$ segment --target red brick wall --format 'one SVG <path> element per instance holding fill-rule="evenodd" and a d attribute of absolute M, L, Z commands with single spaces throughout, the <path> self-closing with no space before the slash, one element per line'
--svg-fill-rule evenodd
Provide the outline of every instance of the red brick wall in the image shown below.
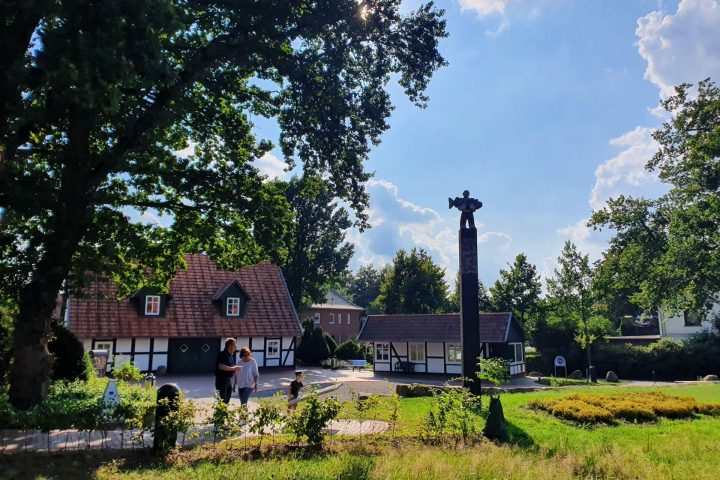
<path fill-rule="evenodd" d="M 360 315 L 361 311 L 354 310 L 332 309 L 315 309 L 311 308 L 302 312 L 301 317 L 301 322 L 305 321 L 308 317 L 314 320 L 316 312 L 320 314 L 320 324 L 315 323 L 316 326 L 320 326 L 323 331 L 331 335 L 339 345 L 353 335 L 357 337 L 360 327 Z M 332 318 L 334 314 L 334 323 L 330 323 Z M 350 322 L 348 325 L 348 314 L 350 317 Z M 337 321 L 340 315 L 341 322 Z"/>

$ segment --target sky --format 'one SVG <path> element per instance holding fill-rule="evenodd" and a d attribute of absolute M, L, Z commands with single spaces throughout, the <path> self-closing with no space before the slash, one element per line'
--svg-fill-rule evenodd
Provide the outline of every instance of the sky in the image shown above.
<path fill-rule="evenodd" d="M 650 134 L 666 120 L 658 103 L 673 92 L 673 86 L 683 82 L 695 83 L 709 76 L 720 83 L 720 0 L 437 0 L 435 5 L 446 10 L 448 37 L 440 42 L 440 51 L 450 64 L 436 73 L 428 90 L 430 101 L 427 109 L 416 109 L 395 85 L 390 87 L 396 108 L 382 142 L 371 154 L 366 167 L 375 174 L 369 184 L 371 229 L 363 233 L 348 231 L 348 239 L 356 245 L 351 269 L 368 264 L 378 266 L 391 261 L 398 248 L 423 247 L 446 272 L 448 280 L 454 279 L 458 264 L 457 243 L 459 212 L 448 209 L 448 197 L 460 196 L 465 188 L 485 205 L 474 214 L 478 230 L 479 275 L 484 284 L 491 285 L 518 253 L 524 252 L 544 277 L 551 276 L 564 241 L 570 239 L 595 261 L 604 249 L 610 232 L 595 232 L 585 226 L 591 212 L 620 194 L 656 197 L 667 189 L 643 166 L 658 148 Z M 270 176 L 286 176 L 277 151 L 259 160 L 257 165 Z M 401 8 L 411 12 L 421 2 L 406 0 Z"/>

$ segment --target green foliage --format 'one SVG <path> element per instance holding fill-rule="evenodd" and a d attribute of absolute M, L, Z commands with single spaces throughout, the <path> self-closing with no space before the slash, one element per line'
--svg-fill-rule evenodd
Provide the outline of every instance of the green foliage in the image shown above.
<path fill-rule="evenodd" d="M 524 325 L 529 324 L 538 311 L 541 289 L 540 278 L 535 266 L 529 263 L 525 254 L 520 252 L 515 258 L 514 262 L 508 270 L 500 269 L 500 277 L 490 289 L 490 295 L 494 311 L 510 311 Z"/>
<path fill-rule="evenodd" d="M 59 322 L 53 322 L 52 327 L 53 338 L 48 343 L 48 348 L 54 359 L 53 364 L 53 369 L 51 377 L 52 381 L 63 380 L 73 381 L 76 380 L 88 380 L 88 375 L 86 357 L 83 345 L 72 332 Z"/>
<path fill-rule="evenodd" d="M 355 0 L 324 2 L 248 2 L 123 1 L 90 3 L 79 9 L 76 1 L 60 0 L 53 2 L 24 2 L 3 26 L 5 47 L 0 64 L 0 144 L 4 159 L 0 172 L 0 207 L 5 212 L 0 237 L 0 285 L 5 296 L 18 299 L 20 326 L 14 334 L 24 345 L 39 346 L 16 358 L 11 375 L 12 399 L 27 408 L 43 399 L 44 381 L 25 381 L 34 369 L 49 378 L 50 366 L 44 347 L 57 292 L 64 288 L 76 295 L 97 272 L 118 282 L 120 296 L 146 286 L 164 289 L 184 262 L 183 253 L 206 252 L 224 269 L 268 259 L 281 263 L 287 252 L 283 239 L 294 222 L 283 190 L 261 176 L 255 162 L 275 146 L 258 135 L 253 117 L 271 118 L 279 124 L 279 150 L 290 168 L 300 161 L 305 175 L 322 179 L 334 196 L 348 203 L 360 228 L 367 226 L 368 197 L 364 186 L 370 175 L 363 167 L 371 148 L 379 142 L 392 110 L 388 83 L 395 79 L 411 102 L 425 107 L 430 77 L 446 63 L 438 51 L 438 40 L 446 36 L 444 12 L 427 3 L 405 13 L 396 0 L 381 0 L 368 9 L 359 8 Z M 188 148 L 188 155 L 174 153 Z"/>
<path fill-rule="evenodd" d="M 297 441 L 300 442 L 304 437 L 310 446 L 318 448 L 322 447 L 324 440 L 325 434 L 324 430 L 329 422 L 337 418 L 341 408 L 341 404 L 335 398 L 330 398 L 323 400 L 318 397 L 316 393 L 310 393 L 305 398 L 303 407 L 294 413 L 287 421 L 287 430 L 295 435 Z"/>
<path fill-rule="evenodd" d="M 322 302 L 330 285 L 347 271 L 347 267 L 354 250 L 352 245 L 344 241 L 346 231 L 353 225 L 346 209 L 338 206 L 334 192 L 322 177 L 304 176 L 300 178 L 294 177 L 286 184 L 285 191 L 286 198 L 292 209 L 294 218 L 291 227 L 283 239 L 289 253 L 283 264 L 283 271 L 291 297 L 298 310 L 303 305 Z"/>
<path fill-rule="evenodd" d="M 379 307 L 376 301 L 380 293 L 380 289 L 390 270 L 390 266 L 386 265 L 378 269 L 371 265 L 367 265 L 361 267 L 351 276 L 347 290 L 350 297 L 355 304 L 367 310 L 369 314 L 380 313 Z"/>
<path fill-rule="evenodd" d="M 13 338 L 13 308 L 11 308 L 9 302 L 7 305 L 2 303 L 2 296 L 0 291 L 0 389 L 5 385 L 6 379 L 4 378 L 6 373 L 9 369 L 13 350 L 12 342 Z"/>
<path fill-rule="evenodd" d="M 488 358 L 478 357 L 478 371 L 475 373 L 478 379 L 492 383 L 494 386 L 499 387 L 500 385 L 508 383 L 510 379 L 510 365 L 507 360 L 500 358 Z"/>
<path fill-rule="evenodd" d="M 139 381 L 143 379 L 143 375 L 139 368 L 135 366 L 132 361 L 126 361 L 121 363 L 119 367 L 114 368 L 112 371 L 113 377 L 124 382 Z"/>
<path fill-rule="evenodd" d="M 720 290 L 720 273 L 716 267 L 720 262 L 720 205 L 717 194 L 720 184 L 720 89 L 709 78 L 695 85 L 683 84 L 676 87 L 675 94 L 662 101 L 663 107 L 670 113 L 669 120 L 652 135 L 659 145 L 658 151 L 646 165 L 647 170 L 657 171 L 660 179 L 670 187 L 668 193 L 656 200 L 625 198 L 611 199 L 605 208 L 593 214 L 590 223 L 595 228 L 607 227 L 616 231 L 604 260 L 615 265 L 618 270 L 616 287 L 610 286 L 611 290 L 629 293 L 631 301 L 646 311 L 662 306 L 672 311 L 691 309 L 702 313 L 707 311 Z"/>
<path fill-rule="evenodd" d="M 324 360 L 328 359 L 331 355 L 330 349 L 326 340 L 325 335 L 320 327 L 315 327 L 312 319 L 307 319 L 303 324 L 303 333 L 296 354 L 297 358 L 306 364 L 314 365 L 319 363 Z"/>
<path fill-rule="evenodd" d="M 607 370 L 613 370 L 620 378 L 637 379 L 652 379 L 665 380 L 696 379 L 703 376 L 720 372 L 720 336 L 704 332 L 696 335 L 686 342 L 665 338 L 646 346 L 621 345 L 613 344 L 603 345 L 596 353 L 600 374 L 604 375 Z"/>
<path fill-rule="evenodd" d="M 268 433 L 272 434 L 282 429 L 285 417 L 282 414 L 278 403 L 271 400 L 261 401 L 257 409 L 251 415 L 251 421 L 249 427 L 251 432 L 254 433 L 260 437 L 260 443 Z"/>
<path fill-rule="evenodd" d="M 478 430 L 478 422 L 480 418 L 480 405 L 479 398 L 472 394 L 465 388 L 447 388 L 438 391 L 433 398 L 433 404 L 425 419 L 423 427 L 423 436 L 429 440 L 438 438 L 448 433 L 459 438 L 465 443 L 474 437 Z"/>
<path fill-rule="evenodd" d="M 334 354 L 337 358 L 343 360 L 356 360 L 365 358 L 365 347 L 358 342 L 356 337 L 352 336 L 336 347 Z"/>
<path fill-rule="evenodd" d="M 495 311 L 495 308 L 487 290 L 482 282 L 478 278 L 478 306 L 479 312 L 490 312 Z M 449 311 L 460 312 L 460 272 L 457 272 L 455 280 L 454 289 L 448 300 L 449 303 L 448 308 Z"/>
<path fill-rule="evenodd" d="M 56 429 L 74 429 L 88 431 L 102 431 L 119 424 L 125 424 L 131 428 L 150 428 L 154 419 L 155 393 L 154 389 L 137 386 L 128 386 L 122 383 L 118 385 L 120 403 L 109 410 L 102 401 L 102 396 L 107 383 L 106 379 L 94 379 L 90 381 L 59 381 L 52 384 L 48 396 L 41 404 L 29 410 L 16 409 L 10 404 L 8 394 L 0 388 L 0 428 L 37 429 L 48 431 Z"/>
<path fill-rule="evenodd" d="M 444 269 L 434 263 L 426 251 L 422 249 L 413 248 L 409 254 L 404 250 L 399 250 L 394 257 L 390 271 L 381 286 L 378 300 L 385 314 L 392 314 L 444 313 L 448 308 L 447 293 L 448 288 L 444 278 Z"/>

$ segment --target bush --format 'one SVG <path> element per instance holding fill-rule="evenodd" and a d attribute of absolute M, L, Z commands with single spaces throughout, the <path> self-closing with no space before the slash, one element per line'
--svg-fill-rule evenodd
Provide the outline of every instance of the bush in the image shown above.
<path fill-rule="evenodd" d="M 54 321 L 52 325 L 52 331 L 53 337 L 48 343 L 49 352 L 53 355 L 54 359 L 51 375 L 52 381 L 65 380 L 69 381 L 80 380 L 88 380 L 88 372 L 86 366 L 86 357 L 83 345 L 71 331 L 59 322 Z"/>
<path fill-rule="evenodd" d="M 715 415 L 720 412 L 720 404 L 703 404 L 699 403 L 691 397 L 678 397 L 656 392 L 649 393 L 631 393 L 598 395 L 586 394 L 573 394 L 550 400 L 535 400 L 529 403 L 530 408 L 542 410 L 555 416 L 581 423 L 613 423 L 619 420 L 638 422 L 654 421 L 657 417 L 662 417 L 675 419 L 692 417 L 695 413 Z"/>
<path fill-rule="evenodd" d="M 288 419 L 287 424 L 288 431 L 294 434 L 298 442 L 305 438 L 310 446 L 318 448 L 322 446 L 324 440 L 325 434 L 324 430 L 328 422 L 337 418 L 341 408 L 341 404 L 336 399 L 332 398 L 322 400 L 314 393 L 310 393 L 305 398 L 305 405 Z"/>
<path fill-rule="evenodd" d="M 336 347 L 335 355 L 338 359 L 347 360 L 354 360 L 365 359 L 365 348 L 359 343 L 355 337 L 351 337 Z"/>
<path fill-rule="evenodd" d="M 12 346 L 13 338 L 13 324 L 12 313 L 9 307 L 4 306 L 0 303 L 0 389 L 5 383 L 4 374 L 9 371 L 13 350 Z"/>
<path fill-rule="evenodd" d="M 126 382 L 135 381 L 139 381 L 143 379 L 143 375 L 139 368 L 135 366 L 133 362 L 129 361 L 123 363 L 112 371 L 113 377 L 119 380 Z"/>

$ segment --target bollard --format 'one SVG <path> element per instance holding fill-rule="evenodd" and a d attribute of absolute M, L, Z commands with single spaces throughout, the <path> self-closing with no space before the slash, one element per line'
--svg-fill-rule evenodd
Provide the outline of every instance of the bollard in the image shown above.
<path fill-rule="evenodd" d="M 597 383 L 597 371 L 595 366 L 590 366 L 589 369 L 589 378 L 592 383 Z"/>
<path fill-rule="evenodd" d="M 173 431 L 166 431 L 162 424 L 162 420 L 172 412 L 177 411 L 178 407 L 179 388 L 174 384 L 164 384 L 157 390 L 157 398 L 155 420 L 155 428 L 153 445 L 153 449 L 157 452 L 166 452 L 175 447 L 177 440 L 177 432 Z M 162 401 L 167 398 L 167 403 Z"/>

